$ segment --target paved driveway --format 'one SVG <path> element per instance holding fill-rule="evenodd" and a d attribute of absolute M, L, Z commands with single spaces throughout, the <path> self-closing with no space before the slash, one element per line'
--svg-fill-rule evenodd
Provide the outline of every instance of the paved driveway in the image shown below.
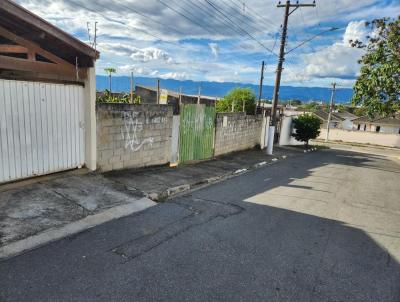
<path fill-rule="evenodd" d="M 400 163 L 382 157 L 338 151 L 322 151 L 302 155 L 265 167 L 158 205 L 138 214 L 107 223 L 84 232 L 0 263 L 0 301 L 364 301 L 400 301 Z"/>

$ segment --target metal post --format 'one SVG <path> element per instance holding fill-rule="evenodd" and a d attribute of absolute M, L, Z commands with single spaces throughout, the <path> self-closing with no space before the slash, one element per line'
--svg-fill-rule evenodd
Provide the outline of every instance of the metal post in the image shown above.
<path fill-rule="evenodd" d="M 160 79 L 157 79 L 157 104 L 161 103 L 160 102 Z"/>
<path fill-rule="evenodd" d="M 201 94 L 201 86 L 199 86 L 198 91 L 198 97 L 197 104 L 200 104 Z"/>
<path fill-rule="evenodd" d="M 336 83 L 332 83 L 333 88 L 332 91 L 330 102 L 329 112 L 328 117 L 327 126 L 327 130 L 325 142 L 328 142 L 329 138 L 329 134 L 331 118 L 332 113 L 334 104 L 334 100 L 336 89 Z"/>
<path fill-rule="evenodd" d="M 133 72 L 131 72 L 130 85 L 130 103 L 133 103 L 133 89 L 134 91 L 133 84 Z"/>
<path fill-rule="evenodd" d="M 260 81 L 259 92 L 258 105 L 256 106 L 255 113 L 257 113 L 257 109 L 260 107 L 261 103 L 262 93 L 263 87 L 264 71 L 264 65 L 265 65 L 264 61 L 262 61 L 261 72 Z"/>

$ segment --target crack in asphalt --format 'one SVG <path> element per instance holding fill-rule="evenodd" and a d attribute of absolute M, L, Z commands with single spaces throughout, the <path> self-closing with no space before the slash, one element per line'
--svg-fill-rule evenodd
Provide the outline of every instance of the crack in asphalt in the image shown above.
<path fill-rule="evenodd" d="M 169 203 L 178 205 L 191 212 L 190 214 L 158 228 L 150 234 L 146 234 L 123 243 L 109 250 L 110 251 L 124 259 L 123 263 L 126 263 L 143 255 L 169 241 L 183 234 L 192 229 L 206 224 L 216 219 L 221 218 L 225 219 L 242 213 L 245 209 L 235 204 L 218 202 L 213 200 L 195 198 L 191 200 L 194 201 L 212 202 L 234 210 L 232 213 L 224 213 L 218 212 L 212 215 L 206 213 L 209 211 L 203 211 L 185 202 L 173 201 L 169 201 Z M 127 249 L 139 241 L 139 243 L 137 252 L 133 251 L 131 254 Z M 197 222 L 193 222 L 192 219 L 198 217 L 201 221 Z M 146 241 L 151 241 L 153 238 L 154 242 L 150 242 L 149 246 L 146 248 Z M 201 217 L 202 213 L 206 216 Z M 158 235 L 162 238 L 157 238 Z M 145 241 L 141 244 L 140 241 Z"/>

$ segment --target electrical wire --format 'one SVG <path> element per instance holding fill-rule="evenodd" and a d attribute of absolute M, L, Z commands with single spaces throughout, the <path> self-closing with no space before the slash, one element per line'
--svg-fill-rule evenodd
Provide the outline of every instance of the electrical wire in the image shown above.
<path fill-rule="evenodd" d="M 235 24 L 235 22 L 229 17 L 218 7 L 209 0 L 205 0 L 208 4 L 222 16 L 227 20 L 234 26 L 240 30 L 239 33 L 241 32 L 247 35 L 263 48 L 275 56 L 277 56 L 277 54 L 275 53 L 269 48 L 264 44 L 257 39 L 251 34 L 239 26 Z"/>

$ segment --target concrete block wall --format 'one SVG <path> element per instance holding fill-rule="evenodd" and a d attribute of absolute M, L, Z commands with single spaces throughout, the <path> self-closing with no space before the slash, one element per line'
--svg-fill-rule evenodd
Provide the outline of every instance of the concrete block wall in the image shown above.
<path fill-rule="evenodd" d="M 262 116 L 248 115 L 244 113 L 217 113 L 216 120 L 215 150 L 215 156 L 216 156 L 232 152 L 252 148 L 260 143 L 262 124 Z"/>
<path fill-rule="evenodd" d="M 125 104 L 105 103 L 96 105 L 97 131 L 97 166 L 99 170 L 104 171 L 116 170 L 126 168 L 136 168 L 155 165 L 165 164 L 170 161 L 171 146 L 172 124 L 173 116 L 172 107 L 167 105 L 147 104 L 136 105 L 132 104 Z"/>

